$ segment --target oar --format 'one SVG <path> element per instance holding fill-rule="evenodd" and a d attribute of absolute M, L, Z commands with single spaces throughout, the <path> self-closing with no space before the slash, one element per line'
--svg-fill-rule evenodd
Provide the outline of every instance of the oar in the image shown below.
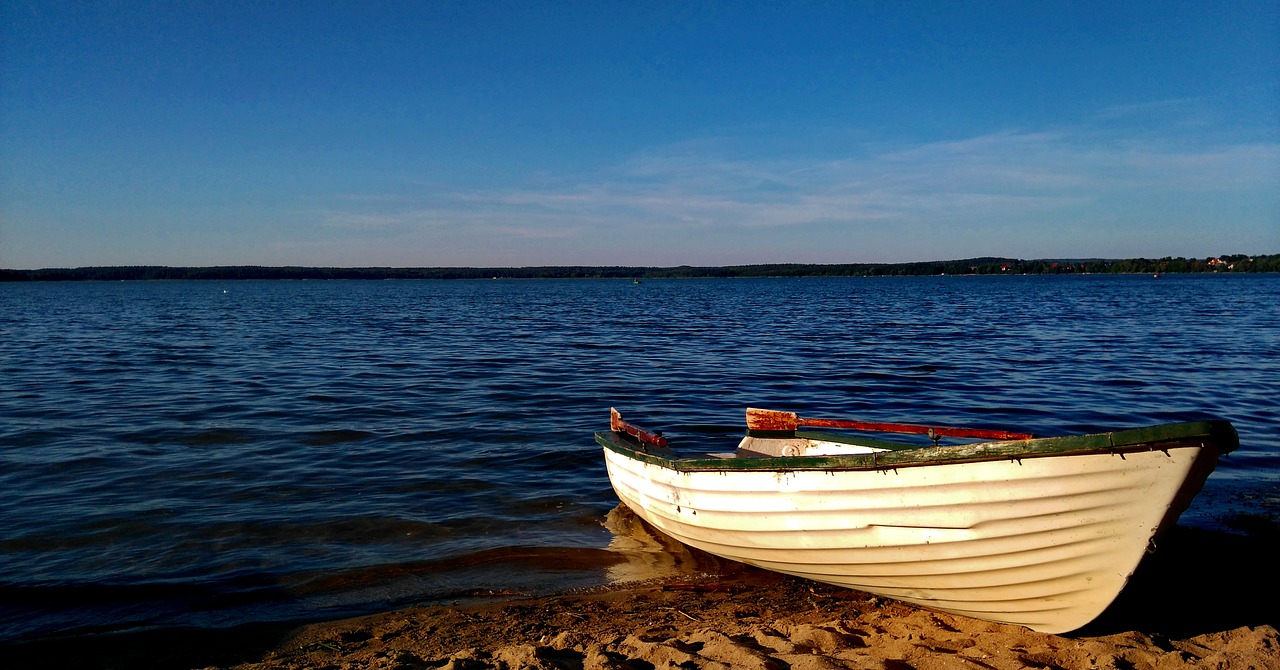
<path fill-rule="evenodd" d="M 611 408 L 611 430 L 624 433 L 632 436 L 639 440 L 643 443 L 662 448 L 667 446 L 667 440 L 658 433 L 646 430 L 627 422 L 623 420 L 620 414 L 615 408 Z"/>
<path fill-rule="evenodd" d="M 746 413 L 748 430 L 793 432 L 802 426 L 851 429 L 852 430 L 914 434 L 925 434 L 935 441 L 941 437 L 959 437 L 1006 440 L 1032 439 L 1034 434 L 982 429 L 932 426 L 924 425 L 828 419 L 802 418 L 795 413 L 754 408 L 747 408 Z"/>

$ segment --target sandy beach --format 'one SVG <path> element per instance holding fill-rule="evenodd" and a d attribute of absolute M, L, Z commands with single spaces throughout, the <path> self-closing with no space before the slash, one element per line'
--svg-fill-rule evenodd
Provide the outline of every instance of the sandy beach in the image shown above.
<path fill-rule="evenodd" d="M 485 600 L 422 606 L 344 620 L 309 624 L 265 623 L 218 630 L 152 630 L 0 645 L 0 657 L 21 667 L 142 668 L 228 668 L 236 670 L 495 668 L 584 669 L 711 668 L 810 669 L 1060 668 L 1065 669 L 1280 668 L 1280 580 L 1275 579 L 1270 551 L 1276 540 L 1275 522 L 1260 517 L 1247 535 L 1177 527 L 1160 541 L 1159 550 L 1147 558 L 1112 607 L 1081 631 L 1055 635 L 928 610 L 867 594 L 760 570 L 689 549 L 654 531 L 620 506 L 607 517 L 618 561 L 607 568 L 610 585 L 555 594 L 490 593 Z"/>
<path fill-rule="evenodd" d="M 545 669 L 738 668 L 783 669 L 872 668 L 894 670 L 949 668 L 1061 668 L 1065 669 L 1280 668 L 1280 640 L 1273 601 L 1236 611 L 1204 610 L 1194 594 L 1183 599 L 1174 617 L 1163 602 L 1147 608 L 1129 598 L 1092 629 L 1069 635 L 1053 635 L 930 611 L 860 593 L 746 568 L 683 579 L 671 578 L 544 597 L 516 598 L 482 605 L 422 607 L 292 629 L 253 628 L 202 634 L 168 631 L 76 644 L 49 644 L 5 655 L 19 667 L 173 668 L 214 667 L 242 670 L 326 669 L 533 668 Z M 1118 624 L 1124 620 L 1139 624 L 1135 629 Z"/>
<path fill-rule="evenodd" d="M 1280 668 L 1280 636 L 1273 625 L 1261 623 L 1228 627 L 1183 637 L 1129 630 L 1073 636 L 1041 634 L 1022 628 L 927 611 L 860 593 L 757 571 L 745 571 L 729 584 L 720 576 L 627 585 L 598 591 L 469 607 L 428 607 L 305 627 L 259 661 L 236 666 L 240 670 L 269 670 L 301 668 L 379 668 L 407 670 L 425 668 L 750 668 L 769 669 L 886 668 L 891 670 L 948 668 Z"/>

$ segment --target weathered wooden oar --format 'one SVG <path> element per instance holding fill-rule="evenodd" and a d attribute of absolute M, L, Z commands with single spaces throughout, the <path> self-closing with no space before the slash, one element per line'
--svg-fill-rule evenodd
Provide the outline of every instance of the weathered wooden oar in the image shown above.
<path fill-rule="evenodd" d="M 758 431 L 781 431 L 794 432 L 802 426 L 850 429 L 854 430 L 928 435 L 932 439 L 943 437 L 959 437 L 1004 440 L 1032 439 L 1034 434 L 982 429 L 934 426 L 924 425 L 827 419 L 801 418 L 796 413 L 752 408 L 747 408 L 746 413 L 748 429 Z"/>
<path fill-rule="evenodd" d="M 667 447 L 668 441 L 658 433 L 646 430 L 624 421 L 616 408 L 611 408 L 611 430 L 624 433 L 634 437 L 643 443 L 663 448 Z"/>

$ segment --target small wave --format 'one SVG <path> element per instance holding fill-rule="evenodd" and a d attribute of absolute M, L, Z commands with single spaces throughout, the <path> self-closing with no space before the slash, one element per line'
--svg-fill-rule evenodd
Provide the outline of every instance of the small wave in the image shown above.
<path fill-rule="evenodd" d="M 256 431 L 231 427 L 216 427 L 191 432 L 168 429 L 151 429 L 143 431 L 131 432 L 121 436 L 123 441 L 141 445 L 184 444 L 191 446 L 210 446 L 248 444 L 260 439 L 260 434 Z"/>
<path fill-rule="evenodd" d="M 1106 386 L 1121 387 L 1142 387 L 1149 386 L 1151 382 L 1134 379 L 1115 378 L 1113 379 L 1104 379 L 1100 381 L 1101 384 Z"/>
<path fill-rule="evenodd" d="M 301 439 L 301 443 L 311 446 L 325 446 L 344 443 L 361 441 L 373 437 L 374 433 L 359 430 L 342 429 L 334 430 L 319 431 L 305 434 Z"/>

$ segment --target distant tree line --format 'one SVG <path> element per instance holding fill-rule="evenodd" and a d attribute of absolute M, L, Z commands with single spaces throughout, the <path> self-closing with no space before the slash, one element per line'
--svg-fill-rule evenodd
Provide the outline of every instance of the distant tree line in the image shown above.
<path fill-rule="evenodd" d="M 518 279 L 610 278 L 629 279 L 660 278 L 866 276 L 899 276 L 1053 274 L 1265 273 L 1280 272 L 1280 254 L 1251 256 L 1236 254 L 1206 258 L 1173 258 L 1025 260 L 989 257 L 949 261 L 898 263 L 828 264 L 770 264 L 710 267 L 551 266 L 512 268 L 395 268 L 381 267 L 355 268 L 235 266 L 196 267 L 143 266 L 87 267 L 70 269 L 0 270 L 0 281 L 242 280 L 256 279 L 330 280 L 335 279 Z"/>

